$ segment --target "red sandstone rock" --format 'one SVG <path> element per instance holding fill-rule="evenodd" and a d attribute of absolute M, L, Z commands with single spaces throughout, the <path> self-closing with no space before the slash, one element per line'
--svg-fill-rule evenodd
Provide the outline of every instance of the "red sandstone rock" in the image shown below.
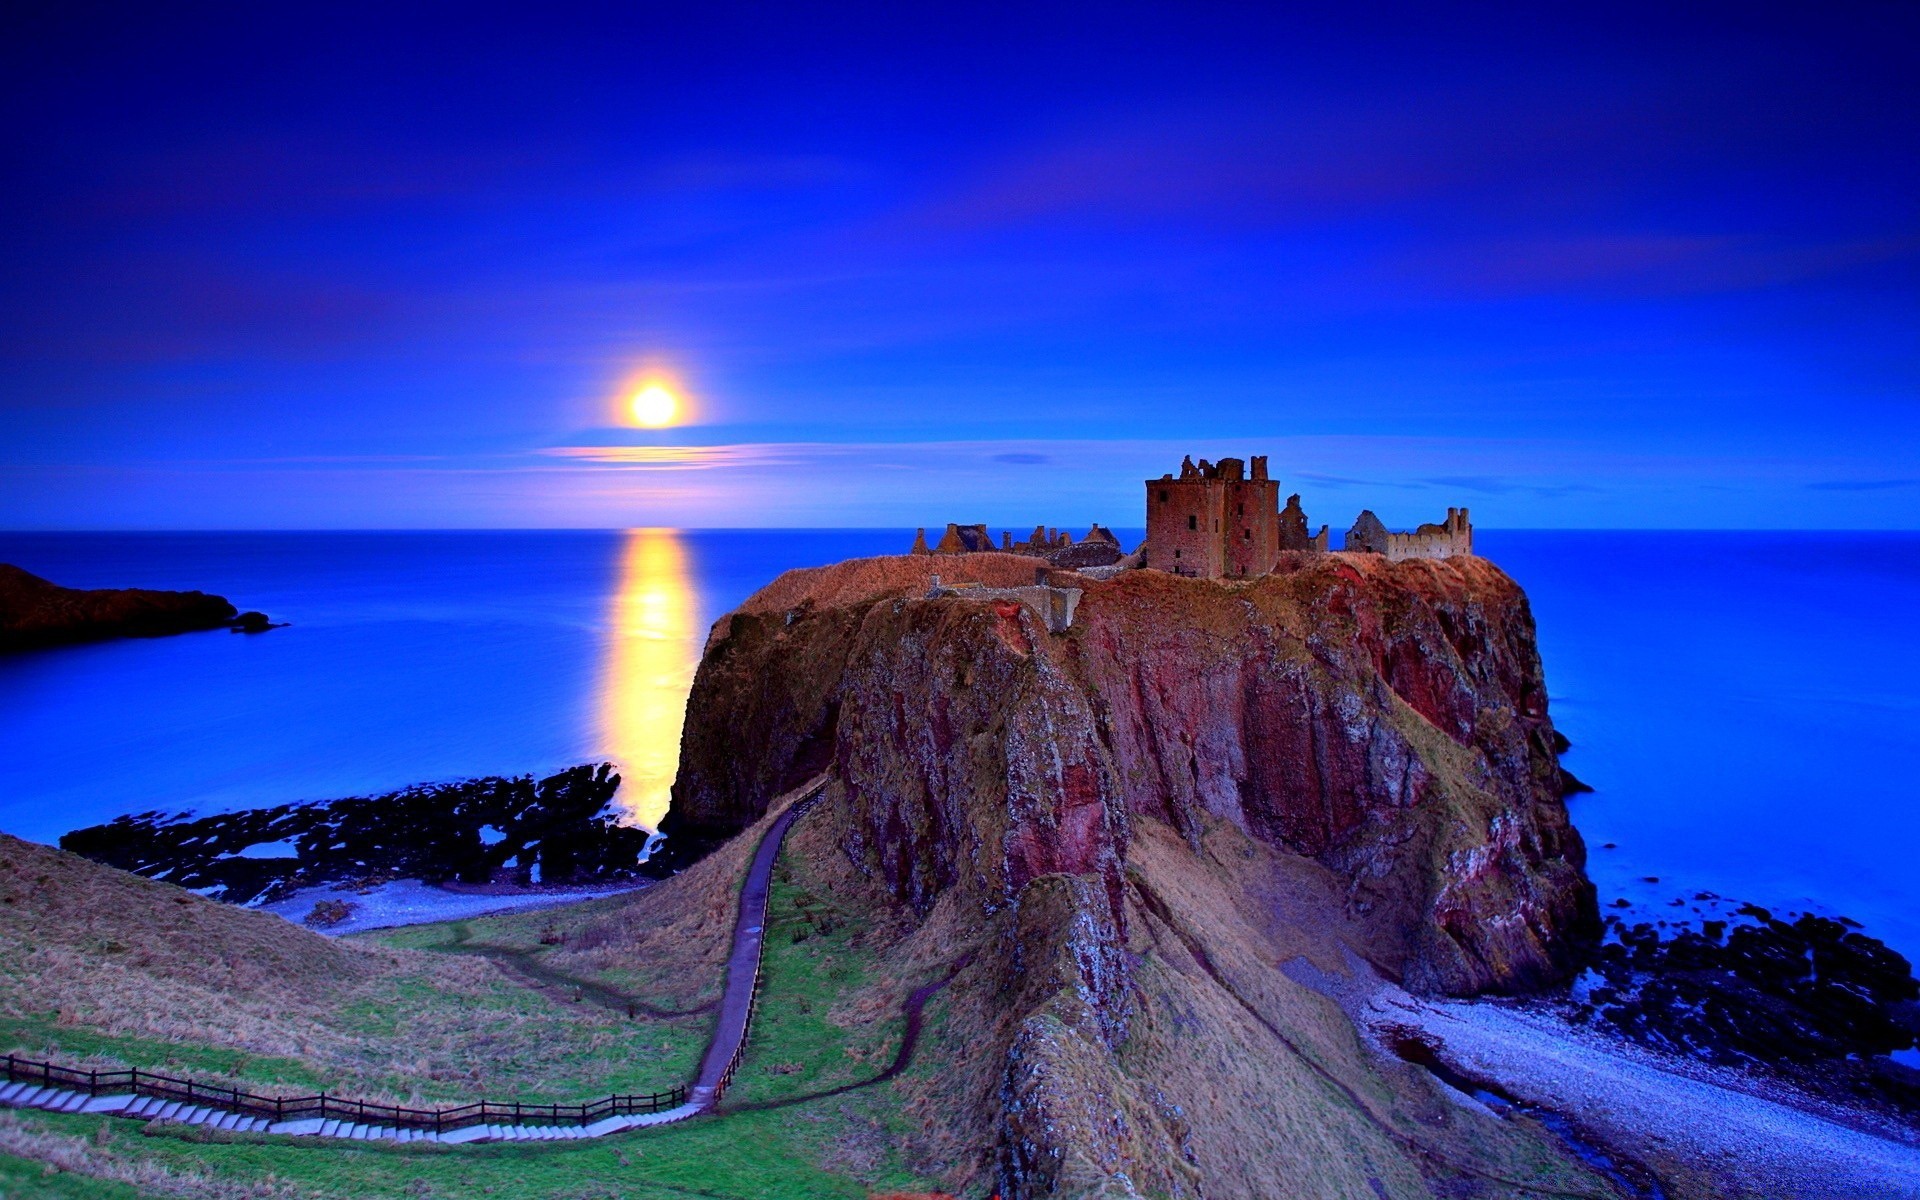
<path fill-rule="evenodd" d="M 995 557 L 871 559 L 785 576 L 716 626 L 694 686 L 669 831 L 693 837 L 722 837 L 751 824 L 764 800 L 829 764 L 844 784 L 852 819 L 840 838 L 844 853 L 920 914 L 953 889 L 988 914 L 1007 908 L 1036 878 L 1078 876 L 1098 902 L 1079 916 L 1125 937 L 1127 852 L 1136 816 L 1160 818 L 1196 845 L 1210 823 L 1230 822 L 1265 843 L 1316 858 L 1344 879 L 1346 906 L 1367 924 L 1383 965 L 1417 988 L 1460 993 L 1531 988 L 1565 975 L 1573 942 L 1597 922 L 1581 842 L 1567 820 L 1531 617 L 1522 590 L 1492 564 L 1473 558 L 1392 563 L 1377 556 L 1287 554 L 1273 576 L 1231 584 L 1137 570 L 1103 583 L 1089 579 L 1072 629 L 1056 636 L 1020 605 L 959 596 L 921 599 L 926 578 L 964 564 L 1013 584 L 1022 560 L 995 565 Z M 1126 969 L 1088 951 L 1085 983 L 1110 1037 L 1125 1026 Z"/>
<path fill-rule="evenodd" d="M 224 627 L 236 616 L 236 608 L 224 598 L 195 591 L 183 592 L 130 589 L 79 590 L 61 587 L 12 565 L 0 564 L 0 651 L 130 636 L 152 636 Z"/>

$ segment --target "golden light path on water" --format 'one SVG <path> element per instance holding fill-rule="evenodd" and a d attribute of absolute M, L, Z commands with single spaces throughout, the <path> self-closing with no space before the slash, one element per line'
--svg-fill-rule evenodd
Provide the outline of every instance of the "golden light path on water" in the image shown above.
<path fill-rule="evenodd" d="M 655 829 L 669 807 L 671 786 L 676 773 L 685 708 L 698 662 L 698 598 L 692 582 L 686 545 L 679 531 L 668 529 L 627 530 L 622 548 L 619 584 L 613 603 L 606 672 L 601 691 L 602 737 L 623 778 L 616 802 L 630 821 Z"/>

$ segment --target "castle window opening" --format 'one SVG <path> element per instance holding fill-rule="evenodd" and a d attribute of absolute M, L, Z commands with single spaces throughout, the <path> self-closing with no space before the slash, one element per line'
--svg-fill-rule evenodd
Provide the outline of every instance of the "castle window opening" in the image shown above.
<path fill-rule="evenodd" d="M 1167 490 L 1163 489 L 1159 491 L 1159 502 L 1164 504 L 1169 501 L 1169 494 Z"/>
<path fill-rule="evenodd" d="M 1197 530 L 1197 515 L 1189 515 L 1188 520 L 1188 526 L 1190 530 Z"/>

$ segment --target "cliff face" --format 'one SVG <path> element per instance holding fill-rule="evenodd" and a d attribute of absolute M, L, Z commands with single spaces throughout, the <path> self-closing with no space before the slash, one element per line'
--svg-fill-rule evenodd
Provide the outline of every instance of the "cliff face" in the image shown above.
<path fill-rule="evenodd" d="M 1315 858 L 1345 880 L 1347 904 L 1372 930 L 1376 963 L 1420 989 L 1458 993 L 1535 988 L 1566 972 L 1570 940 L 1596 922 L 1581 842 L 1566 818 L 1532 621 L 1521 589 L 1485 559 L 1388 564 L 1374 555 L 1289 556 L 1278 574 L 1239 585 L 1131 571 L 1107 582 L 1088 581 L 1071 631 L 1054 636 L 1008 600 L 923 599 L 909 558 L 879 595 L 818 609 L 786 578 L 777 611 L 750 603 L 718 625 L 694 685 L 670 829 L 710 836 L 728 835 L 758 817 L 760 801 L 826 764 L 836 771 L 857 819 L 843 837 L 849 857 L 882 877 L 899 900 L 924 913 L 946 889 L 961 887 L 991 913 L 1041 875 L 1064 873 L 1097 878 L 1116 922 L 1133 819 L 1154 816 L 1196 845 L 1210 822 L 1227 822 L 1262 843 Z M 798 575 L 824 593 L 840 593 L 837 567 Z"/>
<path fill-rule="evenodd" d="M 1333 1004 L 1280 969 L 1301 961 L 1335 974 L 1368 967 L 1421 990 L 1461 994 L 1534 988 L 1565 976 L 1577 942 L 1598 924 L 1582 846 L 1566 815 L 1531 618 L 1522 591 L 1492 564 L 1474 558 L 1390 564 L 1376 555 L 1286 555 L 1276 574 L 1248 582 L 1189 580 L 1147 570 L 1088 580 L 1071 629 L 1058 635 L 1014 600 L 924 595 L 934 573 L 952 585 L 963 560 L 884 559 L 788 574 L 716 625 L 694 685 L 668 834 L 693 841 L 726 837 L 758 818 L 765 798 L 826 767 L 836 781 L 801 837 L 843 864 L 843 903 L 876 896 L 875 919 L 914 927 L 915 961 L 967 954 L 950 992 L 961 1037 L 947 1049 L 946 1075 L 973 1080 L 971 1101 L 935 1098 L 958 1147 L 991 1146 L 993 1185 L 1009 1197 L 1090 1193 L 1121 1178 L 1151 1194 L 1229 1196 L 1320 1178 L 1309 1194 L 1422 1195 L 1434 1174 L 1474 1178 L 1504 1134 L 1439 1147 L 1431 1133 L 1449 1107 L 1365 1053 Z M 996 585 L 1032 582 L 1030 561 L 967 564 Z"/>
<path fill-rule="evenodd" d="M 81 590 L 61 587 L 12 565 L 0 564 L 0 651 L 132 636 L 153 636 L 228 626 L 237 610 L 224 598 L 195 591 L 179 592 L 132 589 Z"/>

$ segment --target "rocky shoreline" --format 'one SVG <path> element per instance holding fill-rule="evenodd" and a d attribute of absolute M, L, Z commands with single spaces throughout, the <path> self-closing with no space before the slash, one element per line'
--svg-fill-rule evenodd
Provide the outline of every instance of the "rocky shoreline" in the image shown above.
<path fill-rule="evenodd" d="M 278 900 L 299 889 L 346 883 L 369 887 L 409 878 L 430 884 L 499 885 L 502 891 L 659 878 L 669 867 L 649 862 L 650 831 L 624 824 L 608 810 L 621 780 L 611 764 L 580 765 L 537 781 L 532 776 L 494 777 L 414 786 L 391 794 L 197 816 L 146 811 L 63 835 L 60 847 L 96 861 L 240 904 Z"/>
<path fill-rule="evenodd" d="M 242 633 L 259 633 L 278 626 L 260 612 L 241 612 L 224 597 L 195 591 L 166 591 L 143 589 L 75 589 L 62 587 L 11 564 L 0 563 L 0 653 L 128 637 L 151 637 L 223 628 Z"/>

